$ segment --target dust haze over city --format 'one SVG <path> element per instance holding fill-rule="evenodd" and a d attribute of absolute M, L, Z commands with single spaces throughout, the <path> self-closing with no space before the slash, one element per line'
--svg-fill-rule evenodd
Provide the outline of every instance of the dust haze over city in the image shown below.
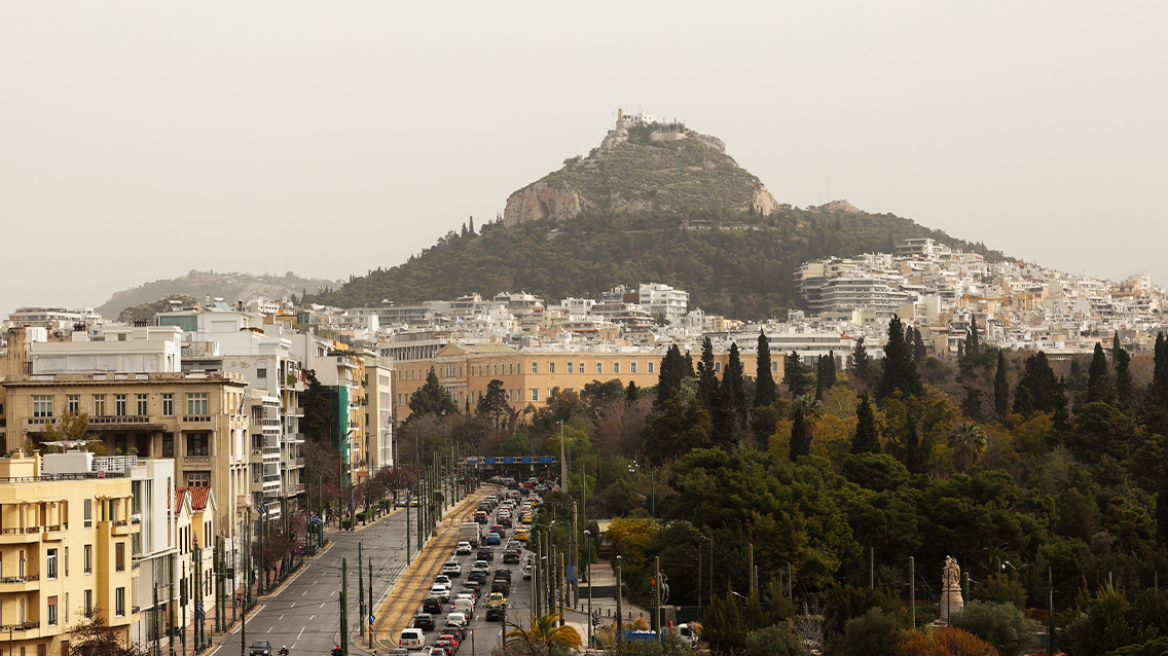
<path fill-rule="evenodd" d="M 1146 271 L 1158 285 L 1168 283 L 1162 186 L 1168 175 L 1168 92 L 1162 31 L 1168 11 L 1164 3 L 980 3 L 964 7 L 934 3 L 594 3 L 572 7 L 532 3 L 209 3 L 9 3 L 0 6 L 0 207 L 5 227 L 0 314 L 24 305 L 97 306 L 118 290 L 197 269 L 341 278 L 399 264 L 472 216 L 479 224 L 495 218 L 510 193 L 598 145 L 619 109 L 653 113 L 724 140 L 729 154 L 763 181 L 778 201 L 802 207 L 842 198 L 869 212 L 890 212 L 1047 267 L 1115 279 Z"/>

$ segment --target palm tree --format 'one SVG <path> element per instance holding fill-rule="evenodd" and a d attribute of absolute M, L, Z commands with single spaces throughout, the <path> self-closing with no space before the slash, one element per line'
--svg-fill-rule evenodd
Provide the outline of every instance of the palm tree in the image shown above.
<path fill-rule="evenodd" d="M 977 424 L 970 422 L 961 422 L 952 428 L 948 437 L 949 445 L 953 452 L 954 461 L 960 469 L 964 469 L 978 462 L 983 455 L 987 442 L 987 436 Z"/>
<path fill-rule="evenodd" d="M 518 626 L 506 635 L 509 644 L 515 644 L 522 645 L 528 648 L 528 653 L 550 656 L 561 648 L 566 648 L 577 652 L 582 647 L 582 640 L 578 632 L 571 626 L 557 626 L 559 619 L 559 613 L 551 612 L 538 617 L 528 616 L 530 628 L 526 630 Z"/>

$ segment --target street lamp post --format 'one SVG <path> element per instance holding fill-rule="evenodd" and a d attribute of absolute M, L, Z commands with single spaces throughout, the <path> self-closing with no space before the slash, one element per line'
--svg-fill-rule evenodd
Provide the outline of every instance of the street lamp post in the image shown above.
<path fill-rule="evenodd" d="M 585 560 L 583 565 L 588 573 L 587 579 L 588 591 L 588 645 L 591 649 L 593 642 L 592 595 L 590 570 L 591 558 L 591 533 L 588 529 L 584 529 L 583 534 L 585 540 L 586 548 Z"/>
<path fill-rule="evenodd" d="M 702 539 L 710 542 L 710 562 L 709 566 L 710 570 L 709 579 L 710 592 L 711 598 L 714 594 L 714 568 L 713 564 L 714 560 L 713 556 L 714 548 L 714 541 L 712 538 L 708 537 L 703 534 L 698 534 Z M 700 570 L 698 573 L 700 579 Z"/>

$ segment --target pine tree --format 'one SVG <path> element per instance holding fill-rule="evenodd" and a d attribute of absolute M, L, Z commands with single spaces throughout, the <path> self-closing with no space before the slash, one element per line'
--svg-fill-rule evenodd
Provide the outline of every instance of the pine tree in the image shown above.
<path fill-rule="evenodd" d="M 425 384 L 412 395 L 408 404 L 411 411 L 411 417 L 432 414 L 439 417 L 459 413 L 457 405 L 450 393 L 440 385 L 435 369 L 431 367 L 427 375 Z"/>
<path fill-rule="evenodd" d="M 1115 400 L 1115 389 L 1111 377 L 1106 355 L 1101 344 L 1096 342 L 1093 358 L 1089 368 L 1089 378 L 1086 399 L 1086 403 L 1100 402 L 1114 404 Z"/>
<path fill-rule="evenodd" d="M 1004 351 L 998 350 L 997 369 L 994 381 L 994 411 L 996 416 L 999 421 L 1004 421 L 1008 413 L 1009 395 L 1009 385 L 1007 375 L 1007 366 Z"/>
<path fill-rule="evenodd" d="M 975 315 L 970 314 L 970 327 L 968 335 L 968 342 L 966 346 L 966 352 L 969 354 L 976 354 L 980 352 L 980 341 L 978 328 Z"/>
<path fill-rule="evenodd" d="M 784 376 L 784 382 L 791 397 L 796 398 L 811 392 L 811 383 L 807 369 L 797 351 L 793 351 L 785 357 Z"/>
<path fill-rule="evenodd" d="M 871 385 L 874 379 L 871 359 L 868 355 L 864 343 L 864 337 L 859 337 L 852 351 L 852 369 L 856 377 L 865 382 L 866 384 Z"/>
<path fill-rule="evenodd" d="M 905 339 L 905 331 L 898 316 L 894 315 L 889 324 L 882 376 L 877 386 L 876 397 L 881 400 L 891 395 L 897 390 L 907 396 L 920 396 L 923 392 L 923 387 Z"/>
<path fill-rule="evenodd" d="M 777 400 L 775 383 L 771 370 L 771 360 L 769 348 L 769 341 L 764 331 L 760 330 L 758 341 L 756 364 L 756 374 L 754 407 L 764 407 L 772 404 Z"/>
<path fill-rule="evenodd" d="M 861 393 L 860 402 L 857 408 L 857 429 L 852 441 L 851 452 L 855 454 L 866 453 L 880 453 L 880 448 L 875 417 L 868 393 Z"/>
<path fill-rule="evenodd" d="M 744 369 L 736 343 L 731 343 L 727 364 L 722 383 L 727 402 L 732 403 L 739 429 L 745 426 L 747 411 L 744 384 Z"/>

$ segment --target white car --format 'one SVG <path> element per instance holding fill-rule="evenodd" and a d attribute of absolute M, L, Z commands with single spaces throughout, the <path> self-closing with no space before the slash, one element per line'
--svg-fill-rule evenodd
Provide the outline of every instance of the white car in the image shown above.
<path fill-rule="evenodd" d="M 460 577 L 462 572 L 462 568 L 460 564 L 456 562 L 449 562 L 444 564 L 441 573 L 452 578 Z"/>
<path fill-rule="evenodd" d="M 474 562 L 473 570 L 481 570 L 489 572 L 491 568 L 489 563 L 484 560 L 478 560 Z"/>
<path fill-rule="evenodd" d="M 455 603 L 462 601 L 467 601 L 471 602 L 472 606 L 477 602 L 476 598 L 472 593 L 464 592 L 459 592 L 454 599 Z"/>
<path fill-rule="evenodd" d="M 467 619 L 464 613 L 453 612 L 446 615 L 445 625 L 450 626 L 465 627 L 467 624 Z"/>
<path fill-rule="evenodd" d="M 456 555 L 471 555 L 473 552 L 473 548 L 468 541 L 462 541 L 457 544 L 456 549 Z"/>
<path fill-rule="evenodd" d="M 434 584 L 429 591 L 429 596 L 437 597 L 444 603 L 449 602 L 450 596 L 450 590 L 448 586 L 441 584 Z"/>

